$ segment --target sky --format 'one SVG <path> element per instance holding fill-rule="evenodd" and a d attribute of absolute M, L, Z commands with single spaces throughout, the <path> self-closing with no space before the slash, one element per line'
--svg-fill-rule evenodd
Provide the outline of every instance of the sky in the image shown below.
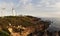
<path fill-rule="evenodd" d="M 0 0 L 0 16 L 5 16 L 12 15 L 12 8 L 14 8 L 16 16 L 17 15 L 29 15 L 41 17 L 56 17 L 60 18 L 59 14 L 60 16 L 60 0 Z M 3 9 L 4 8 L 6 9 Z"/>

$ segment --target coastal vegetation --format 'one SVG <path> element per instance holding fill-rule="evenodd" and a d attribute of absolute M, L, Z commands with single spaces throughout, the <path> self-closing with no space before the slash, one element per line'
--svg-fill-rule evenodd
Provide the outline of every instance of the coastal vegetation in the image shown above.
<path fill-rule="evenodd" d="M 47 21 L 44 21 L 41 18 L 35 17 L 34 16 L 4 16 L 4 17 L 0 17 L 0 33 L 1 33 L 1 35 L 0 36 L 2 35 L 2 36 L 5 36 L 5 34 L 7 34 L 6 36 L 9 36 L 10 35 L 10 36 L 13 35 L 13 36 L 16 36 L 14 34 L 18 35 L 16 33 L 18 33 L 19 36 L 28 36 L 30 33 L 33 33 L 33 32 L 38 32 L 39 30 L 40 32 L 44 32 L 49 26 L 51 24 L 51 21 L 48 20 Z M 4 33 L 2 34 L 2 33 Z M 2 31 L 1 30 L 2 30 Z M 13 34 L 12 34 L 13 33 Z M 4 34 L 4 35 L 3 35 Z"/>

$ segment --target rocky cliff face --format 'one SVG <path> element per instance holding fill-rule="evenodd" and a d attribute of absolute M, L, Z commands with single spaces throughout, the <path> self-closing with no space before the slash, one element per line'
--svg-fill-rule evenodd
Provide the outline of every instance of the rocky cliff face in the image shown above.
<path fill-rule="evenodd" d="M 0 22 L 1 24 L 0 24 L 3 28 L 8 28 L 10 32 L 10 33 L 14 36 L 16 35 L 13 35 L 13 34 L 16 34 L 17 35 L 18 32 L 20 35 L 19 36 L 29 36 L 29 34 L 33 33 L 34 36 L 37 32 L 44 32 L 49 26 L 52 23 L 48 20 L 48 21 L 43 21 L 43 20 L 41 20 L 41 18 L 33 17 L 33 16 L 8 16 L 8 17 L 0 18 L 0 20 L 1 22 Z M 11 29 L 9 29 L 10 27 Z M 4 24 L 6 24 L 4 25 Z M 4 23 L 3 23 L 4 22 Z M 13 33 L 13 34 L 12 33 Z"/>

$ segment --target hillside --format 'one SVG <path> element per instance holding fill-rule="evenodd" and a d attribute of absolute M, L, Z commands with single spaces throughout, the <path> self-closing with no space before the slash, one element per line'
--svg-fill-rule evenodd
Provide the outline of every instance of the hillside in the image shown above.
<path fill-rule="evenodd" d="M 35 32 L 35 30 L 38 31 L 43 31 L 48 28 L 51 23 L 51 21 L 47 20 L 49 21 L 45 21 L 41 20 L 41 18 L 30 16 L 7 16 L 3 17 L 0 17 L 0 28 L 4 29 L 5 30 L 9 30 L 7 29 L 12 28 L 13 32 L 20 32 L 21 35 L 21 30 L 25 30 L 24 31 L 23 33 L 23 36 L 26 36 L 24 34 L 28 34 L 26 33 L 24 33 L 26 31 L 30 34 L 31 33 Z M 29 31 L 30 29 L 30 32 L 28 32 Z M 25 28 L 26 29 L 24 29 L 24 28 Z M 27 30 L 28 28 L 28 31 Z M 10 31 L 10 33 L 11 33 L 11 32 Z"/>
<path fill-rule="evenodd" d="M 42 18 L 39 18 L 31 16 L 4 16 L 6 17 L 1 18 L 3 17 L 0 17 L 0 25 L 4 27 L 4 26 L 8 26 L 10 23 L 12 26 L 16 26 L 21 25 L 25 27 L 39 25 L 36 23 L 41 23 L 45 22 L 48 23 L 50 21 L 44 21 L 40 19 Z"/>

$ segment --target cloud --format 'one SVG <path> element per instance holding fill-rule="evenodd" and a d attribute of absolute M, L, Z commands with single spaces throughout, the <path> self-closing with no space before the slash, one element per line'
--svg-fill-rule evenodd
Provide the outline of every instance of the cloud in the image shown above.
<path fill-rule="evenodd" d="M 60 6 L 56 6 L 59 5 L 59 0 L 29 0 L 31 1 L 27 0 L 20 0 L 20 3 L 18 4 L 19 6 L 18 7 L 20 8 L 16 8 L 19 10 L 16 12 L 20 12 L 17 14 L 21 14 L 32 15 L 38 16 L 42 16 L 46 17 L 44 16 L 49 17 L 49 16 L 52 17 L 58 17 L 56 16 L 60 17 L 57 15 L 60 15 L 60 14 L 57 14 L 57 12 L 60 13 L 60 7 L 59 9 Z M 54 16 L 52 16 L 52 15 L 53 15 Z"/>
<path fill-rule="evenodd" d="M 13 7 L 14 4 L 13 3 L 9 3 L 3 2 L 5 3 L 0 3 L 0 8 L 9 8 Z"/>
<path fill-rule="evenodd" d="M 32 15 L 37 16 L 50 17 L 48 16 L 52 17 L 58 17 L 56 16 L 60 17 L 57 15 L 60 15 L 60 0 L 17 0 L 20 1 L 15 4 L 16 3 L 11 0 L 13 2 L 7 2 L 9 3 L 6 2 L 0 3 L 0 8 L 4 8 L 5 6 L 6 10 L 4 11 L 9 12 L 7 11 L 11 12 L 11 9 L 13 6 L 18 15 L 21 14 Z M 9 13 L 5 13 L 8 14 L 9 14 Z M 12 13 L 10 13 L 10 14 L 11 14 Z M 54 16 L 52 16 L 52 15 L 53 15 Z"/>
<path fill-rule="evenodd" d="M 60 2 L 58 2 L 53 6 L 59 8 L 60 8 Z"/>
<path fill-rule="evenodd" d="M 29 1 L 27 0 L 20 0 L 24 5 Z"/>

